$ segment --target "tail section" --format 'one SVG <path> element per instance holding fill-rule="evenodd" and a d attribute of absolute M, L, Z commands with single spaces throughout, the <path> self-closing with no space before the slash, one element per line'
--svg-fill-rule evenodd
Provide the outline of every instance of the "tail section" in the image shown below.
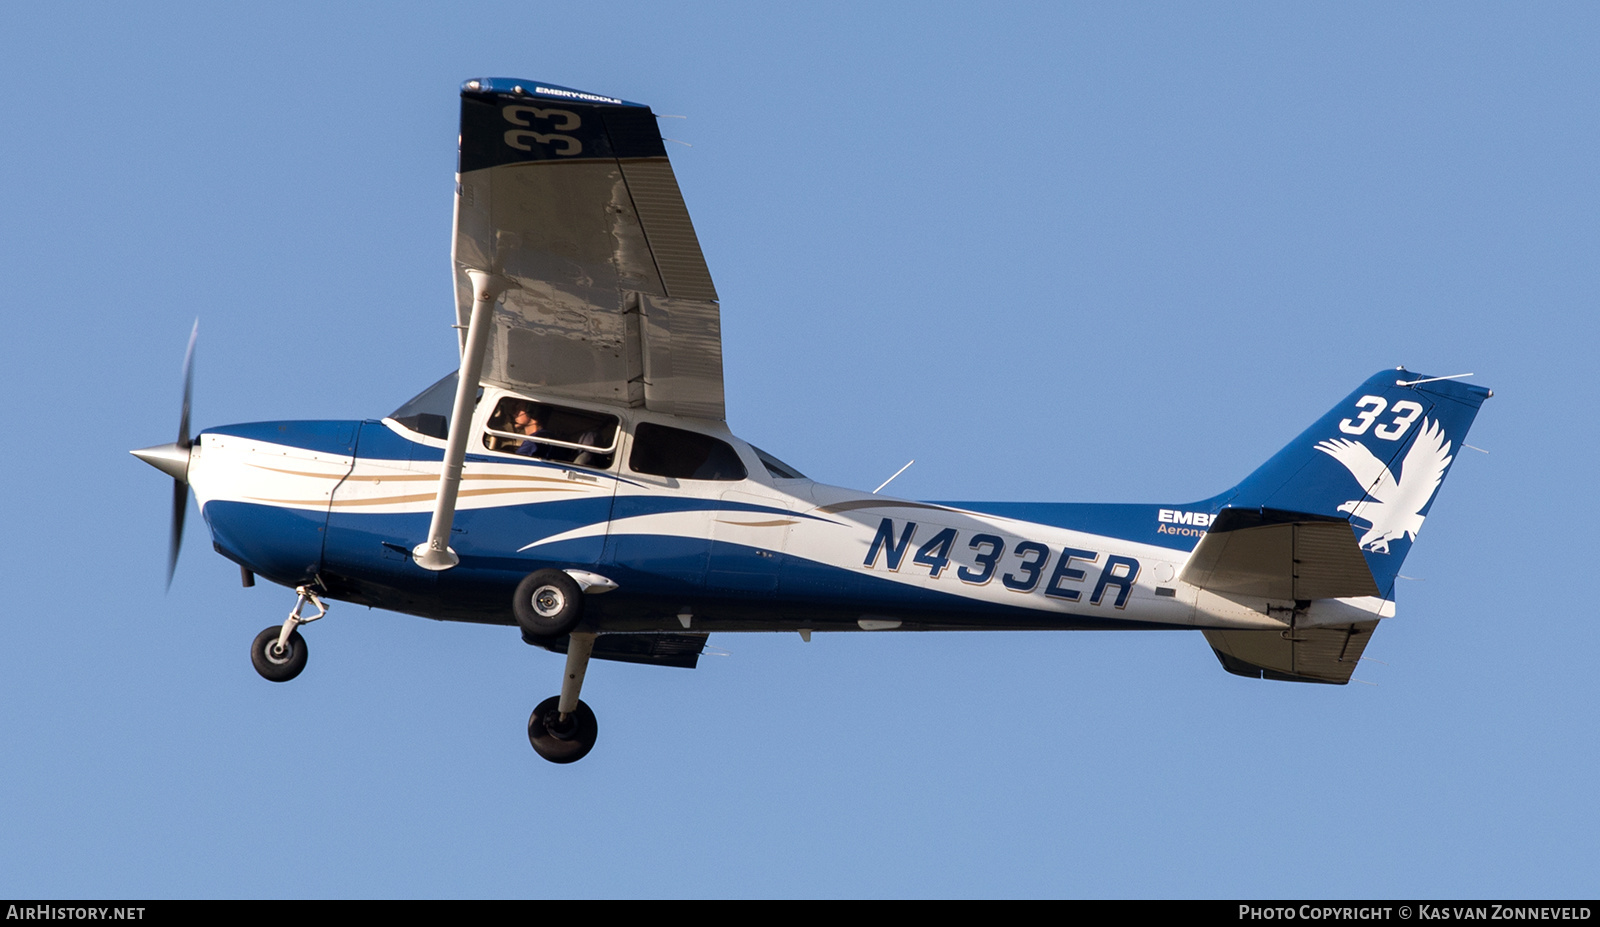
<path fill-rule="evenodd" d="M 1224 668 L 1237 675 L 1301 682 L 1347 683 L 1379 619 L 1392 615 L 1393 583 L 1480 406 L 1493 392 L 1457 381 L 1427 377 L 1396 369 L 1374 375 L 1235 488 L 1210 502 L 1219 509 L 1183 569 L 1182 580 L 1201 588 L 1196 611 L 1224 617 L 1237 608 L 1276 607 L 1287 626 L 1281 630 L 1230 629 L 1224 624 L 1204 631 Z"/>
<path fill-rule="evenodd" d="M 1403 368 L 1378 372 L 1221 499 L 1223 508 L 1211 531 L 1269 521 L 1330 524 L 1336 519 L 1354 527 L 1358 545 L 1380 595 L 1390 598 L 1393 582 L 1483 401 L 1493 395 L 1490 390 L 1456 380 L 1437 379 L 1407 372 Z"/>

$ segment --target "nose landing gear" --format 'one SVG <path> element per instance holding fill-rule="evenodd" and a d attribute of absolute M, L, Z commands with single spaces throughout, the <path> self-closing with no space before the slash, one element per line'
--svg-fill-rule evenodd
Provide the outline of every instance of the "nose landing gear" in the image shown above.
<path fill-rule="evenodd" d="M 299 586 L 296 590 L 299 595 L 296 605 L 283 625 L 266 628 L 256 637 L 251 646 L 252 665 L 263 678 L 273 682 L 287 682 L 297 677 L 305 667 L 307 659 L 307 647 L 296 626 L 316 620 L 326 615 L 327 609 L 318 596 L 306 586 Z M 309 601 L 317 610 L 317 615 L 302 617 L 300 613 Z"/>

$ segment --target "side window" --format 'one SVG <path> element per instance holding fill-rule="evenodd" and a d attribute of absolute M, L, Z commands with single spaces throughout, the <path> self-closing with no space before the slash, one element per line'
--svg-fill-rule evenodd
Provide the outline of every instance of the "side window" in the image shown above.
<path fill-rule="evenodd" d="M 730 481 L 746 479 L 747 471 L 732 447 L 720 440 L 694 432 L 648 423 L 640 423 L 636 428 L 628 465 L 634 472 L 681 479 Z"/>
<path fill-rule="evenodd" d="M 611 465 L 616 447 L 619 420 L 612 416 L 511 397 L 501 399 L 489 417 L 483 438 L 484 447 L 491 450 L 549 461 L 602 469 Z"/>
<path fill-rule="evenodd" d="M 759 448 L 752 446 L 758 458 L 772 477 L 780 479 L 807 479 L 804 475 L 794 468 Z"/>

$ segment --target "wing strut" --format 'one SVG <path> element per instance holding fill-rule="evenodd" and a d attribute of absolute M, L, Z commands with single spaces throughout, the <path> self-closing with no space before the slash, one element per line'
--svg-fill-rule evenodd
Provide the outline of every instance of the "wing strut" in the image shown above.
<path fill-rule="evenodd" d="M 472 282 L 474 300 L 466 336 L 453 409 L 432 519 L 427 540 L 413 549 L 413 558 L 417 565 L 430 571 L 444 571 L 459 564 L 459 557 L 448 545 L 463 469 L 464 458 L 495 304 L 510 282 L 504 277 L 479 270 L 468 269 L 466 273 Z"/>

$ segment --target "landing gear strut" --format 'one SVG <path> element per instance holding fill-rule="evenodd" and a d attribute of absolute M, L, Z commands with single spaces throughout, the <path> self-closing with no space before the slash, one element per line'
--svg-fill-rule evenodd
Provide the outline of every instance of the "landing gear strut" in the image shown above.
<path fill-rule="evenodd" d="M 597 735 L 597 720 L 592 710 L 578 698 L 595 638 L 594 633 L 572 633 L 569 638 L 566 667 L 561 694 L 542 701 L 533 711 L 528 724 L 528 737 L 533 748 L 543 759 L 560 764 L 572 763 L 582 758 L 593 748 Z"/>
<path fill-rule="evenodd" d="M 254 639 L 251 648 L 252 665 L 262 677 L 272 682 L 287 682 L 297 677 L 305 667 L 307 659 L 307 648 L 304 640 L 297 630 L 297 626 L 326 616 L 327 609 L 319 597 L 306 586 L 299 586 L 296 590 L 299 595 L 296 605 L 283 625 L 266 628 Z M 300 613 L 308 602 L 317 608 L 317 615 L 302 617 Z"/>

